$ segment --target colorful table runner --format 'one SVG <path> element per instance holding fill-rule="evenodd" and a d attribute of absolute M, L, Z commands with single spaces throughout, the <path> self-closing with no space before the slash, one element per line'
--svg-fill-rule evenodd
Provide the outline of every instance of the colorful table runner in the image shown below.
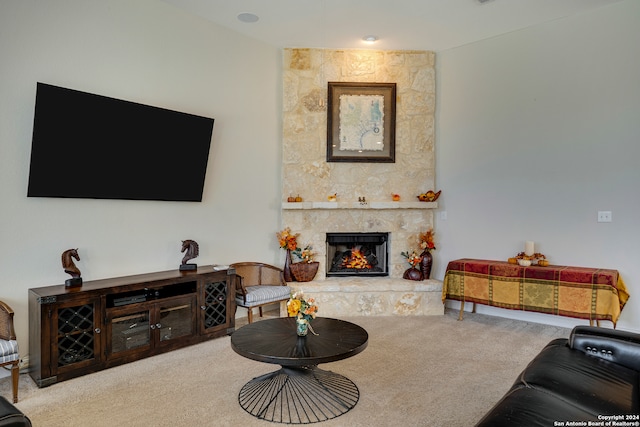
<path fill-rule="evenodd" d="M 447 299 L 459 300 L 462 304 L 460 315 L 461 317 L 465 301 L 503 308 L 539 312 L 595 321 L 608 320 L 615 325 L 621 312 L 629 297 L 626 287 L 617 270 L 549 265 L 545 267 L 536 266 L 524 267 L 500 261 L 469 259 L 459 259 L 448 263 L 443 284 L 443 302 Z"/>

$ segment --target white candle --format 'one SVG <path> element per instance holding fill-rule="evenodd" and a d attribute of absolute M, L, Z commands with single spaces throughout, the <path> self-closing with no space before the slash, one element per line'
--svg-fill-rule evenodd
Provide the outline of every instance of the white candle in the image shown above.
<path fill-rule="evenodd" d="M 526 241 L 525 244 L 525 255 L 530 256 L 532 256 L 534 253 L 534 242 L 532 241 Z"/>

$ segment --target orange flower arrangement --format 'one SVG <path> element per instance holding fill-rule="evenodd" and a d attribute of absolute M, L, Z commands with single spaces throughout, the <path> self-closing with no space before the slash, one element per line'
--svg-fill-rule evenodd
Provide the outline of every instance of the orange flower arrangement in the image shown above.
<path fill-rule="evenodd" d="M 313 262 L 314 253 L 312 252 L 312 248 L 309 244 L 302 248 L 298 246 L 298 241 L 299 233 L 293 234 L 288 226 L 285 229 L 280 232 L 276 233 L 279 243 L 280 248 L 288 250 L 295 256 L 303 262 L 309 263 Z"/>
<path fill-rule="evenodd" d="M 405 251 L 407 252 L 401 252 L 401 255 L 405 257 L 410 265 L 415 268 L 421 261 L 422 257 L 417 254 L 415 250 L 411 252 Z"/>
<path fill-rule="evenodd" d="M 297 242 L 297 238 L 300 234 L 292 234 L 290 228 L 288 227 L 276 234 L 278 239 L 280 247 L 287 250 L 294 251 L 298 249 Z"/>
<path fill-rule="evenodd" d="M 302 262 L 311 263 L 314 261 L 314 255 L 315 255 L 312 251 L 312 247 L 308 244 L 301 252 L 300 257 L 302 260 Z"/>
<path fill-rule="evenodd" d="M 287 309 L 289 317 L 295 317 L 309 321 L 315 318 L 319 307 L 315 303 L 315 299 L 311 298 L 305 299 L 302 291 L 299 290 L 292 293 L 288 302 L 287 303 Z"/>
<path fill-rule="evenodd" d="M 420 233 L 420 245 L 421 249 L 429 251 L 431 250 L 435 250 L 436 249 L 433 237 L 434 233 L 432 229 L 430 229 L 424 233 Z"/>

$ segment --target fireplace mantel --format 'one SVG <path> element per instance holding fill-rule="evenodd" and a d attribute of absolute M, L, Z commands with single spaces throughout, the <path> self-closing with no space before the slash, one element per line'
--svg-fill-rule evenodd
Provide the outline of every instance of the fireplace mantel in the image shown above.
<path fill-rule="evenodd" d="M 348 209 L 352 210 L 357 209 L 437 209 L 438 205 L 437 202 L 384 202 L 380 201 L 364 202 L 328 202 L 313 201 L 309 202 L 282 202 L 282 210 L 309 210 L 332 209 Z"/>

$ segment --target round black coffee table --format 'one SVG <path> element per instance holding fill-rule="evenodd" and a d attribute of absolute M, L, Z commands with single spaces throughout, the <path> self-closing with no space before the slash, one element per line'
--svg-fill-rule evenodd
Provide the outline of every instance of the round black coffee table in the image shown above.
<path fill-rule="evenodd" d="M 268 421 L 292 424 L 305 424 L 323 421 L 337 417 L 347 412 L 355 406 L 359 399 L 359 390 L 353 382 L 344 376 L 317 368 L 318 364 L 342 360 L 360 353 L 367 347 L 368 335 L 364 329 L 350 322 L 327 318 L 317 318 L 310 323 L 317 335 L 310 333 L 305 337 L 297 337 L 295 318 L 279 318 L 259 321 L 245 326 L 235 331 L 231 337 L 231 347 L 236 353 L 253 360 L 281 365 L 281 369 L 253 379 L 243 386 L 238 397 L 240 406 L 252 415 Z"/>

